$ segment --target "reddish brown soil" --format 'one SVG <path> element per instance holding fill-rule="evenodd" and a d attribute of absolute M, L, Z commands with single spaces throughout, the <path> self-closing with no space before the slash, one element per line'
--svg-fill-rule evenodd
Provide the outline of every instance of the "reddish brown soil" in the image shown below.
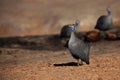
<path fill-rule="evenodd" d="M 75 59 L 73 59 L 68 50 L 61 45 L 59 40 L 57 36 L 56 35 L 54 36 L 32 36 L 16 38 L 6 39 L 12 41 L 10 42 L 5 42 L 5 38 L 4 40 L 1 48 L 0 49 L 0 80 L 119 80 L 120 78 L 120 41 L 110 41 L 102 40 L 98 42 L 91 43 L 90 60 L 90 64 L 88 65 L 84 63 L 84 65 L 79 66 L 78 67 Z M 15 40 L 18 39 L 20 40 Z"/>
<path fill-rule="evenodd" d="M 66 1 L 68 0 L 0 0 L 0 76 L 0 80 L 120 80 L 120 41 L 118 40 L 114 40 L 116 39 L 116 35 L 109 33 L 107 37 L 113 39 L 113 41 L 102 40 L 101 38 L 101 41 L 91 43 L 90 60 L 90 64 L 88 65 L 84 63 L 84 65 L 78 66 L 77 67 L 76 61 L 77 60 L 73 59 L 68 50 L 68 49 L 64 48 L 60 40 L 57 35 L 51 35 L 54 34 L 59 34 L 61 29 L 63 25 L 68 24 L 73 24 L 77 18 L 78 19 L 82 22 L 81 23 L 79 29 L 79 31 L 88 31 L 92 29 L 93 30 L 97 20 L 100 15 L 104 15 L 107 14 L 106 9 L 109 5 L 111 7 L 113 19 L 115 26 L 119 27 L 120 25 L 120 11 L 119 7 L 120 3 L 120 0 L 84 0 L 72 0 Z M 90 37 L 94 41 L 94 37 L 98 40 L 100 39 L 99 35 L 95 36 L 97 35 L 91 33 Z M 117 36 L 120 38 L 120 32 Z M 19 37 L 21 36 L 25 36 L 27 37 Z M 118 33 L 120 30 L 117 29 Z M 8 37 L 6 38 L 1 38 L 2 37 Z M 34 36 L 34 35 L 38 35 L 39 36 Z M 15 36 L 20 36 L 18 37 L 14 37 Z M 13 37 L 9 37 L 9 36 L 13 36 Z"/>

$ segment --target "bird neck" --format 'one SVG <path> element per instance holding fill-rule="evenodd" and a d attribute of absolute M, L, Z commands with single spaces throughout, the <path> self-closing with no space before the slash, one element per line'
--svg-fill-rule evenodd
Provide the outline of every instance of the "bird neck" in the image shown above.
<path fill-rule="evenodd" d="M 80 24 L 76 23 L 75 22 L 75 26 L 78 26 Z"/>
<path fill-rule="evenodd" d="M 111 13 L 112 12 L 108 11 L 108 15 L 111 15 Z"/>
<path fill-rule="evenodd" d="M 75 25 L 75 31 L 78 31 L 78 27 L 79 23 L 76 22 L 74 25 Z"/>
<path fill-rule="evenodd" d="M 75 30 L 77 33 L 78 29 L 78 25 L 75 25 Z"/>
<path fill-rule="evenodd" d="M 75 39 L 75 33 L 76 32 L 72 31 L 70 39 L 70 42 L 73 42 Z"/>
<path fill-rule="evenodd" d="M 112 19 L 112 15 L 110 14 L 108 14 L 107 19 L 111 21 Z"/>

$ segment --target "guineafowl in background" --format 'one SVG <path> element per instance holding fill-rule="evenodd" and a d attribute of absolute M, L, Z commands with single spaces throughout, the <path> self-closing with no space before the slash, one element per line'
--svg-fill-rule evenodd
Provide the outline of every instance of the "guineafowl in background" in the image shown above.
<path fill-rule="evenodd" d="M 89 64 L 89 55 L 90 47 L 88 43 L 89 42 L 84 41 L 80 39 L 75 36 L 75 27 L 73 24 L 71 27 L 72 32 L 68 43 L 68 48 L 70 52 L 74 59 L 75 57 L 76 61 L 77 59 L 78 65 L 83 64 L 83 61 L 87 63 L 85 64 Z M 78 61 L 81 60 L 81 63 Z"/>
<path fill-rule="evenodd" d="M 73 25 L 75 26 L 75 32 L 79 31 L 78 30 L 78 26 L 80 22 L 79 20 L 76 20 L 75 24 L 72 24 L 64 25 L 61 30 L 60 37 L 61 38 L 70 38 L 71 32 L 70 26 Z"/>
<path fill-rule="evenodd" d="M 72 24 L 64 25 L 61 30 L 60 36 L 61 42 L 64 46 L 64 47 L 68 48 L 68 42 L 72 31 L 71 30 L 70 26 L 74 25 L 75 27 L 75 33 L 78 32 L 78 26 L 80 22 L 79 20 L 76 20 L 75 24 Z"/>
<path fill-rule="evenodd" d="M 105 31 L 109 30 L 112 26 L 112 20 L 111 9 L 109 8 L 107 8 L 107 11 L 108 15 L 104 15 L 99 17 L 97 21 L 97 23 L 95 27 L 95 29 L 102 30 L 100 31 Z"/>

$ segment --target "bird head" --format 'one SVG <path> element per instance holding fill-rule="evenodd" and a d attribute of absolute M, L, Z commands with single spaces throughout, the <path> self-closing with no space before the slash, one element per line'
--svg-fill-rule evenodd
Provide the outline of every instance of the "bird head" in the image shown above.
<path fill-rule="evenodd" d="M 107 10 L 108 14 L 111 14 L 111 10 L 108 6 Z"/>
<path fill-rule="evenodd" d="M 73 32 L 75 31 L 75 26 L 73 25 L 71 26 L 70 27 Z"/>

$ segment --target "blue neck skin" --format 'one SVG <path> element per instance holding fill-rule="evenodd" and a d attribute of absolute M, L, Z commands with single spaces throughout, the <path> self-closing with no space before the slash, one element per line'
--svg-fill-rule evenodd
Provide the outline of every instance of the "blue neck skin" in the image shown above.
<path fill-rule="evenodd" d="M 108 15 L 112 14 L 110 13 L 112 12 L 108 11 Z"/>
<path fill-rule="evenodd" d="M 71 26 L 72 33 L 73 32 L 75 31 L 75 26 Z"/>

